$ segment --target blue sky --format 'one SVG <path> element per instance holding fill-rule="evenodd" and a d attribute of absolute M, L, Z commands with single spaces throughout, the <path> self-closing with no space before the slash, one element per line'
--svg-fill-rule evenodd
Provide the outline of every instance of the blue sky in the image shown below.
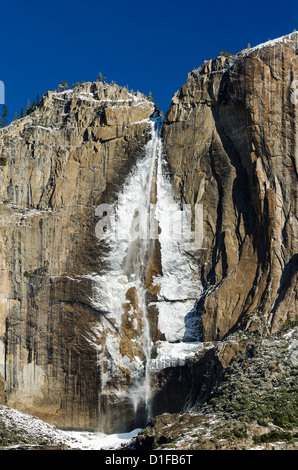
<path fill-rule="evenodd" d="M 49 89 L 55 89 L 63 79 L 70 84 L 83 80 L 94 81 L 100 71 L 110 81 L 147 94 L 151 91 L 155 101 L 165 113 L 169 107 L 172 96 L 186 81 L 188 72 L 197 67 L 208 57 L 216 57 L 222 49 L 234 53 L 244 48 L 250 43 L 252 47 L 269 39 L 274 39 L 298 29 L 298 11 L 297 0 L 285 0 L 281 2 L 254 0 L 244 2 L 234 1 L 153 0 L 149 2 L 131 1 L 92 0 L 64 2 L 55 0 L 42 2 L 34 0 L 22 1 L 1 2 L 1 36 L 2 40 L 0 78 L 5 83 L 5 99 L 10 119 L 36 97 L 37 91 L 41 96 Z"/>

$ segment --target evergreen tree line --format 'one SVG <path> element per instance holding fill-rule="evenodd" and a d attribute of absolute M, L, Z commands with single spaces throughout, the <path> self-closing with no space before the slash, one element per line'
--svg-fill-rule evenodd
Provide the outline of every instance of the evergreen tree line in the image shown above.
<path fill-rule="evenodd" d="M 31 104 L 29 98 L 27 102 L 26 111 L 22 105 L 21 111 L 19 116 L 17 112 L 16 112 L 14 116 L 14 120 L 16 120 L 32 113 L 39 104 L 40 102 L 40 97 L 39 93 L 37 93 L 36 100 L 34 100 Z"/>
<path fill-rule="evenodd" d="M 23 105 L 19 114 L 16 112 L 14 116 L 14 121 L 32 113 L 40 103 L 40 96 L 38 92 L 36 98 L 31 104 L 28 98 L 26 110 Z M 0 128 L 6 127 L 8 124 L 8 110 L 6 105 L 3 105 L 2 111 L 0 108 Z M 61 92 L 68 89 L 69 85 L 67 81 L 61 81 L 56 91 Z M 100 82 L 107 83 L 107 77 L 102 76 L 102 73 L 98 73 L 96 81 Z M 76 84 L 72 83 L 71 87 L 74 88 L 86 82 L 83 79 L 81 82 L 77 82 Z M 149 92 L 148 99 L 153 102 L 153 97 L 151 92 Z M 156 109 L 161 115 L 164 114 L 160 110 L 157 103 Z M 134 93 L 134 90 L 130 90 L 131 93 Z M 111 85 L 115 84 L 112 80 Z M 128 90 L 128 85 L 126 87 Z"/>
<path fill-rule="evenodd" d="M 8 109 L 6 105 L 4 104 L 2 108 L 1 110 L 0 108 L 0 128 L 6 127 L 8 123 Z"/>
<path fill-rule="evenodd" d="M 24 109 L 24 105 L 21 109 L 20 115 L 16 112 L 14 116 L 14 121 L 27 115 L 31 114 L 40 102 L 40 97 L 39 93 L 37 93 L 36 100 L 33 101 L 31 105 L 30 100 L 28 100 L 26 110 Z M 4 103 L 3 107 L 0 107 L 0 128 L 5 128 L 8 124 L 8 109 L 6 105 Z"/>

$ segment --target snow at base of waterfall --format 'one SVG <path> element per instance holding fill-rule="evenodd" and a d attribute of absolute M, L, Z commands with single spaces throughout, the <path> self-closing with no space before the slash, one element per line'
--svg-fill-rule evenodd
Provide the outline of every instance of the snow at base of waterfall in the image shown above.
<path fill-rule="evenodd" d="M 69 431 L 68 432 L 64 431 L 63 432 L 67 437 L 67 441 L 66 443 L 69 447 L 82 450 L 116 450 L 129 443 L 142 429 L 136 429 L 130 432 L 119 434 L 113 434 L 109 435 L 101 433 L 93 432 Z"/>
<path fill-rule="evenodd" d="M 49 424 L 36 417 L 0 404 L 0 421 L 9 426 L 14 426 L 18 432 L 22 432 L 33 438 L 45 440 L 54 445 L 60 446 L 63 445 L 72 449 L 81 450 L 116 450 L 129 443 L 142 429 L 136 429 L 128 433 L 108 435 L 100 432 L 82 431 L 68 431 L 59 429 L 55 426 Z M 18 448 L 21 444 L 7 447 L 8 448 Z"/>

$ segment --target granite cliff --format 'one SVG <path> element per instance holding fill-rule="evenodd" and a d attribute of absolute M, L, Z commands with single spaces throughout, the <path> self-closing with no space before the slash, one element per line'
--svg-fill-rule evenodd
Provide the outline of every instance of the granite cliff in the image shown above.
<path fill-rule="evenodd" d="M 296 86 L 298 74 L 298 56 L 297 33 L 278 39 L 229 57 L 221 56 L 208 61 L 190 73 L 185 84 L 173 97 L 171 106 L 165 118 L 163 130 L 164 147 L 171 169 L 177 197 L 190 204 L 204 204 L 204 245 L 198 256 L 198 266 L 204 291 L 196 310 L 202 318 L 201 329 L 201 340 L 220 340 L 240 325 L 251 329 L 258 328 L 260 314 L 270 333 L 277 331 L 288 318 L 294 319 L 297 312 L 297 175 L 298 167 Z"/>
<path fill-rule="evenodd" d="M 240 338 L 228 340 L 235 334 L 270 336 L 297 322 L 297 126 L 298 34 L 294 33 L 235 55 L 208 60 L 189 74 L 186 82 L 174 96 L 161 130 L 163 150 L 152 120 L 155 105 L 142 94 L 133 94 L 120 87 L 99 82 L 83 84 L 73 90 L 46 93 L 35 111 L 0 131 L 0 247 L 1 267 L 0 292 L 0 400 L 7 405 L 37 415 L 48 422 L 64 427 L 97 429 L 100 423 L 110 431 L 144 423 L 144 417 L 139 421 L 131 402 L 138 402 L 142 387 L 131 400 L 132 386 L 140 369 L 150 380 L 150 413 L 154 416 L 165 411 L 173 412 L 202 403 L 208 399 L 217 380 L 239 354 L 246 355 Z M 127 202 L 137 198 L 131 189 L 143 188 L 145 169 L 151 171 L 148 205 L 164 198 L 166 206 L 169 191 L 177 203 L 203 207 L 203 241 L 201 247 L 185 254 L 187 262 L 162 242 L 163 224 L 159 218 L 158 237 L 143 257 L 141 243 L 131 245 L 130 266 L 141 258 L 146 289 L 141 293 L 125 279 L 126 272 L 122 271 L 115 279 L 109 276 L 108 266 L 123 259 L 116 250 L 114 259 L 110 255 L 111 247 L 98 241 L 96 208 L 101 204 L 114 204 L 120 192 Z M 123 300 L 118 307 L 116 294 L 126 282 Z M 93 301 L 102 294 L 108 296 L 109 303 Z M 150 349 L 142 336 L 145 328 L 150 340 Z M 163 284 L 170 279 L 173 292 Z M 163 179 L 163 173 L 170 174 L 170 180 Z"/>
<path fill-rule="evenodd" d="M 35 111 L 0 131 L 1 166 L 0 243 L 1 247 L 0 312 L 1 358 L 0 380 L 1 400 L 10 406 L 35 414 L 48 421 L 66 427 L 95 428 L 98 424 L 98 396 L 99 380 L 96 349 L 88 341 L 89 333 L 101 314 L 91 304 L 93 285 L 87 275 L 101 270 L 98 241 L 95 231 L 96 222 L 95 209 L 104 197 L 105 203 L 114 199 L 119 187 L 148 140 L 148 120 L 155 106 L 140 93 L 133 94 L 118 86 L 97 82 L 82 84 L 73 90 L 46 93 Z"/>

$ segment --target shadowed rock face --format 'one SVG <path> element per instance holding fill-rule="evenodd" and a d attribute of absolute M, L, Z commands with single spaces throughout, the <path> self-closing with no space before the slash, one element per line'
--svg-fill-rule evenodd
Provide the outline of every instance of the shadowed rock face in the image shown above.
<path fill-rule="evenodd" d="M 3 165 L 0 169 L 0 252 L 1 266 L 0 289 L 0 377 L 1 400 L 10 406 L 37 415 L 51 423 L 65 427 L 96 428 L 98 424 L 98 405 L 100 385 L 100 374 L 97 361 L 97 351 L 89 341 L 91 330 L 102 314 L 91 306 L 92 281 L 84 276 L 102 270 L 99 244 L 95 232 L 96 222 L 95 209 L 100 202 L 108 203 L 114 200 L 124 179 L 149 138 L 148 120 L 155 106 L 140 94 L 132 95 L 116 85 L 106 85 L 102 83 L 88 83 L 69 91 L 60 93 L 48 92 L 33 113 L 15 122 L 0 132 L 0 152 Z"/>
<path fill-rule="evenodd" d="M 296 315 L 297 289 L 297 172 L 298 161 L 297 120 L 297 101 L 294 91 L 298 75 L 297 32 L 278 40 L 269 42 L 261 46 L 243 51 L 234 57 L 221 57 L 207 61 L 198 69 L 190 73 L 185 84 L 174 96 L 169 110 L 165 118 L 163 130 L 164 148 L 172 171 L 176 195 L 185 203 L 204 204 L 204 249 L 197 254 L 201 279 L 205 290 L 198 306 L 198 312 L 202 317 L 202 340 L 220 340 L 238 325 L 253 329 L 255 314 L 261 314 L 270 332 L 277 331 L 288 317 L 292 318 Z"/>

